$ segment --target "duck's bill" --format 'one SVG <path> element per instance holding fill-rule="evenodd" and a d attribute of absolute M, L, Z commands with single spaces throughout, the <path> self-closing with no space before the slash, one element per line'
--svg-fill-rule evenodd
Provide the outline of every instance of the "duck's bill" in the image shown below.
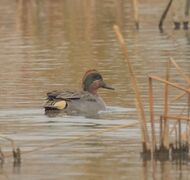
<path fill-rule="evenodd" d="M 115 89 L 105 84 L 101 87 L 103 88 L 112 90 L 116 90 Z"/>

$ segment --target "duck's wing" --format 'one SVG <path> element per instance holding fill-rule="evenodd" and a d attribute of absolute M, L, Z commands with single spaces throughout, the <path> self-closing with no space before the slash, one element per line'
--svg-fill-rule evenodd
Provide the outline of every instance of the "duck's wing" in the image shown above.
<path fill-rule="evenodd" d="M 48 92 L 47 95 L 48 100 L 69 100 L 67 101 L 72 100 L 79 99 L 81 98 L 81 94 L 80 92 L 68 91 L 60 91 L 62 92 L 58 91 L 51 91 L 53 92 Z"/>
<path fill-rule="evenodd" d="M 80 99 L 79 93 L 71 91 L 51 91 L 53 92 L 48 92 L 47 95 L 47 100 L 44 105 L 45 110 L 49 111 L 50 110 L 57 110 L 66 109 L 68 105 L 68 101 Z"/>
<path fill-rule="evenodd" d="M 95 103 L 96 99 L 93 96 L 93 95 L 87 92 L 83 91 L 61 91 L 63 92 L 57 91 L 54 91 L 47 93 L 47 101 L 44 106 L 45 109 L 48 110 L 57 110 L 66 109 L 68 105 L 69 104 L 74 101 L 82 100 L 83 104 L 85 102 L 94 101 Z"/>

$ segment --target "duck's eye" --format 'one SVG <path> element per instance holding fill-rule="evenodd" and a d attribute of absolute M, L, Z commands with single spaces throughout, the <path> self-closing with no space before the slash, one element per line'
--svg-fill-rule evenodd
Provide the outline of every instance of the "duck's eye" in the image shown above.
<path fill-rule="evenodd" d="M 98 80 L 102 79 L 102 76 L 98 74 L 94 74 L 93 77 L 94 80 Z"/>

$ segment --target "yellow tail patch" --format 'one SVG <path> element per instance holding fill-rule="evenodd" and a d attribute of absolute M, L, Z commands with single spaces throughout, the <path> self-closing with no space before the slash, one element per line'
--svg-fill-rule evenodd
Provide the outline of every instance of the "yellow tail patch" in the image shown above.
<path fill-rule="evenodd" d="M 66 108 L 67 104 L 67 102 L 63 100 L 55 102 L 55 104 L 53 106 L 58 109 L 60 110 Z"/>

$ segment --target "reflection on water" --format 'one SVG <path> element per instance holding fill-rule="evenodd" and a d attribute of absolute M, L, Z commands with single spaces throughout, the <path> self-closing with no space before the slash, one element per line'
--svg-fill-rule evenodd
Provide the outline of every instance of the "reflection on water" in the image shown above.
<path fill-rule="evenodd" d="M 141 145 L 140 131 L 137 125 L 129 128 L 118 129 L 114 131 L 105 132 L 100 135 L 87 137 L 91 133 L 95 133 L 113 127 L 136 122 L 138 118 L 134 105 L 134 97 L 129 80 L 127 69 L 113 31 L 113 24 L 119 25 L 126 39 L 129 57 L 134 66 L 145 102 L 147 97 L 147 74 L 154 74 L 162 76 L 165 71 L 165 64 L 171 55 L 189 76 L 190 44 L 190 31 L 174 31 L 167 23 L 164 34 L 160 34 L 157 25 L 166 1 L 154 0 L 143 0 L 140 4 L 140 30 L 136 32 L 133 19 L 133 10 L 131 2 L 120 0 L 108 0 L 104 1 L 90 0 L 54 0 L 26 0 L 20 0 L 10 1 L 0 0 L 0 91 L 1 107 L 0 116 L 1 123 L 0 127 L 1 135 L 15 140 L 16 145 L 20 147 L 22 152 L 22 162 L 20 167 L 12 165 L 12 159 L 8 157 L 0 169 L 0 179 L 134 179 L 172 179 L 177 180 L 188 179 L 189 162 L 143 162 L 140 157 Z M 46 92 L 54 90 L 69 89 L 80 89 L 81 78 L 85 71 L 92 68 L 96 69 L 104 76 L 105 80 L 117 90 L 113 92 L 100 90 L 100 94 L 109 106 L 107 111 L 101 113 L 99 119 L 90 119 L 82 117 L 72 117 L 63 115 L 52 118 L 45 116 L 42 108 L 45 98 Z M 2 138 L 1 143 L 2 150 L 7 153 L 11 151 L 10 143 Z M 180 80 L 178 73 L 172 70 L 172 74 L 175 79 Z M 158 94 L 162 94 L 160 86 L 155 85 Z M 167 19 L 168 23 L 171 17 Z M 180 107 L 179 103 L 176 108 Z M 30 151 L 32 153 L 24 153 Z"/>

